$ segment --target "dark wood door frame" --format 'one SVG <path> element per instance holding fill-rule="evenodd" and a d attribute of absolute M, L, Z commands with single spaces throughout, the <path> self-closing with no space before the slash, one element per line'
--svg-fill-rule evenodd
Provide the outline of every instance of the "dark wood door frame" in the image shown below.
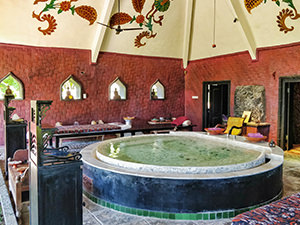
<path fill-rule="evenodd" d="M 289 126 L 289 120 L 288 115 L 290 111 L 289 107 L 290 95 L 292 93 L 289 93 L 291 84 L 300 82 L 300 76 L 294 76 L 290 77 L 280 77 L 279 80 L 279 88 L 278 109 L 278 121 L 277 128 L 278 126 L 277 133 L 277 143 L 281 148 L 285 150 L 286 148 L 286 142 L 287 144 L 286 136 L 288 132 Z"/>
<path fill-rule="evenodd" d="M 219 84 L 217 85 L 223 84 L 227 84 L 228 86 L 228 96 L 227 94 L 228 99 L 227 102 L 228 100 L 227 111 L 229 115 L 230 113 L 230 97 L 231 81 L 229 80 L 225 80 L 223 81 L 204 81 L 203 84 L 203 112 L 202 125 L 202 129 L 203 131 L 205 127 L 206 128 L 207 121 L 208 119 L 208 115 L 207 111 L 208 107 L 207 108 L 208 94 L 208 85 Z"/>

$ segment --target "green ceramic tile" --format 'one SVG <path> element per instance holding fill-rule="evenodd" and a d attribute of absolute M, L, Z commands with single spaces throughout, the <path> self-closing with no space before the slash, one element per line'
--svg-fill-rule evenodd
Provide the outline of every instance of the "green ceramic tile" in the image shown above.
<path fill-rule="evenodd" d="M 149 211 L 144 210 L 143 212 L 143 216 L 148 216 L 149 215 Z"/>
<path fill-rule="evenodd" d="M 137 215 L 137 209 L 133 208 L 132 209 L 132 214 Z"/>
<path fill-rule="evenodd" d="M 111 208 L 114 209 L 116 208 L 116 205 L 112 203 L 111 204 Z"/>
<path fill-rule="evenodd" d="M 142 216 L 143 214 L 143 210 L 137 209 L 137 215 Z"/>
<path fill-rule="evenodd" d="M 222 219 L 222 213 L 216 213 L 216 218 L 218 219 Z"/>
<path fill-rule="evenodd" d="M 231 218 L 235 216 L 235 212 L 234 211 L 230 211 L 229 214 L 229 218 Z"/>
<path fill-rule="evenodd" d="M 223 212 L 223 218 L 229 218 L 229 212 Z"/>
<path fill-rule="evenodd" d="M 161 212 L 155 212 L 155 217 L 160 218 L 161 218 L 162 215 Z"/>
<path fill-rule="evenodd" d="M 183 219 L 183 215 L 179 213 L 175 214 L 175 219 L 178 220 L 182 220 Z"/>
<path fill-rule="evenodd" d="M 115 209 L 118 211 L 120 211 L 120 206 L 118 205 L 117 204 Z"/>
<path fill-rule="evenodd" d="M 212 220 L 216 219 L 216 215 L 217 214 L 213 213 L 208 214 L 210 215 L 209 218 L 211 220 Z"/>
<path fill-rule="evenodd" d="M 249 211 L 245 209 L 240 209 L 236 211 L 236 215 L 243 213 L 246 211 Z"/>
<path fill-rule="evenodd" d="M 136 215 L 134 214 L 133 213 L 133 208 L 128 208 L 127 212 L 125 212 L 131 214 Z"/>
<path fill-rule="evenodd" d="M 175 214 L 173 213 L 169 213 L 169 219 L 173 219 L 174 221 L 175 217 Z"/>
<path fill-rule="evenodd" d="M 193 214 L 195 213 L 189 215 L 189 220 L 197 220 L 197 214 Z"/>
<path fill-rule="evenodd" d="M 131 211 L 131 209 L 130 208 L 126 208 L 125 211 L 126 213 L 130 213 Z"/>
<path fill-rule="evenodd" d="M 197 214 L 197 220 L 202 220 L 203 218 L 203 217 L 202 213 L 198 213 L 200 214 Z"/>
<path fill-rule="evenodd" d="M 154 211 L 150 211 L 149 216 L 151 217 L 155 217 L 155 212 Z"/>
<path fill-rule="evenodd" d="M 190 216 L 190 214 L 183 213 L 182 216 L 184 220 L 189 220 Z"/>
<path fill-rule="evenodd" d="M 169 218 L 169 214 L 167 213 L 162 213 L 162 217 L 160 218 L 168 219 Z"/>
<path fill-rule="evenodd" d="M 205 213 L 203 213 L 203 220 L 208 220 L 209 218 L 209 214 Z"/>
<path fill-rule="evenodd" d="M 125 212 L 125 207 L 123 206 L 121 206 L 120 209 L 121 212 Z"/>

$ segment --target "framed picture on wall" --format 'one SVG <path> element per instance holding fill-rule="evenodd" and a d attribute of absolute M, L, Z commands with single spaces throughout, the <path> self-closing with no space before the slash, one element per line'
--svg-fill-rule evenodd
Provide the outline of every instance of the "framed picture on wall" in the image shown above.
<path fill-rule="evenodd" d="M 243 118 L 245 118 L 244 123 L 248 123 L 250 121 L 251 113 L 253 112 L 249 111 L 244 111 L 242 117 Z"/>

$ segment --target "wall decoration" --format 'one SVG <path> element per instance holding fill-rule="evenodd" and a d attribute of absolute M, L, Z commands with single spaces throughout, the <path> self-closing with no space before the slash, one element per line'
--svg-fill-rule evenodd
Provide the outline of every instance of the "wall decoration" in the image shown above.
<path fill-rule="evenodd" d="M 237 86 L 235 91 L 234 100 L 234 115 L 238 117 L 242 117 L 244 111 L 250 111 L 252 112 L 251 116 L 252 120 L 255 118 L 260 121 L 264 121 L 266 116 L 266 103 L 265 90 L 264 86 L 258 85 L 249 85 L 245 86 Z"/>
<path fill-rule="evenodd" d="M 276 21 L 278 25 L 280 31 L 287 33 L 294 30 L 294 28 L 293 26 L 289 27 L 286 25 L 286 19 L 289 18 L 293 20 L 299 19 L 300 18 L 300 14 L 298 13 L 296 8 L 294 4 L 293 5 L 293 0 L 271 0 L 274 2 L 279 6 L 281 5 L 281 2 L 288 4 L 288 8 L 289 7 L 292 9 L 285 8 L 287 9 L 282 9 L 277 16 L 277 20 Z M 266 0 L 244 0 L 244 2 L 245 6 L 247 10 L 251 15 L 251 10 L 258 6 L 263 2 L 265 3 L 268 1 Z"/>
<path fill-rule="evenodd" d="M 54 16 L 50 14 L 44 14 L 47 12 L 52 9 L 57 10 L 57 14 L 61 14 L 61 13 L 70 11 L 73 16 L 75 13 L 82 18 L 85 19 L 89 21 L 89 25 L 91 25 L 96 21 L 97 17 L 97 12 L 93 7 L 85 5 L 78 6 L 72 5 L 72 2 L 76 2 L 79 0 L 73 0 L 58 2 L 58 0 L 35 0 L 33 4 L 37 4 L 40 2 L 46 2 L 51 1 L 47 5 L 47 3 L 46 4 L 42 11 L 38 14 L 36 14 L 33 10 L 32 17 L 34 18 L 41 22 L 48 22 L 48 27 L 44 29 L 40 27 L 37 29 L 45 35 L 51 35 L 55 30 L 57 26 L 56 20 Z"/>
<path fill-rule="evenodd" d="M 110 19 L 109 25 L 112 27 L 116 25 L 131 24 L 135 22 L 141 27 L 146 27 L 149 31 L 144 31 L 137 35 L 134 41 L 134 46 L 138 48 L 146 45 L 146 42 L 142 43 L 142 39 L 145 38 L 149 39 L 151 38 L 155 38 L 157 34 L 153 31 L 153 27 L 155 23 L 162 26 L 162 22 L 164 18 L 164 15 L 158 15 L 157 17 L 157 12 L 163 13 L 169 9 L 170 5 L 170 0 L 154 0 L 151 9 L 145 14 L 141 14 L 144 8 L 145 0 L 132 0 L 132 4 L 134 9 L 138 14 L 138 15 L 131 16 L 127 13 L 121 12 L 115 13 Z"/>

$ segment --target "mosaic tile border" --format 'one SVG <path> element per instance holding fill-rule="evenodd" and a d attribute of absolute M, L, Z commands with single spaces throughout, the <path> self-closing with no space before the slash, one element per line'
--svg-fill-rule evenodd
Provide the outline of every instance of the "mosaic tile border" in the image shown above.
<path fill-rule="evenodd" d="M 139 216 L 152 217 L 163 219 L 180 220 L 210 220 L 223 219 L 232 218 L 244 212 L 252 210 L 261 206 L 272 202 L 281 198 L 282 192 L 274 198 L 266 202 L 253 206 L 240 209 L 227 210 L 223 211 L 208 212 L 198 213 L 172 213 L 157 211 L 153 211 L 134 208 L 123 206 L 100 199 L 84 190 L 83 189 L 83 194 L 88 198 L 95 203 L 108 208 L 113 209 L 117 211 L 130 214 Z"/>

